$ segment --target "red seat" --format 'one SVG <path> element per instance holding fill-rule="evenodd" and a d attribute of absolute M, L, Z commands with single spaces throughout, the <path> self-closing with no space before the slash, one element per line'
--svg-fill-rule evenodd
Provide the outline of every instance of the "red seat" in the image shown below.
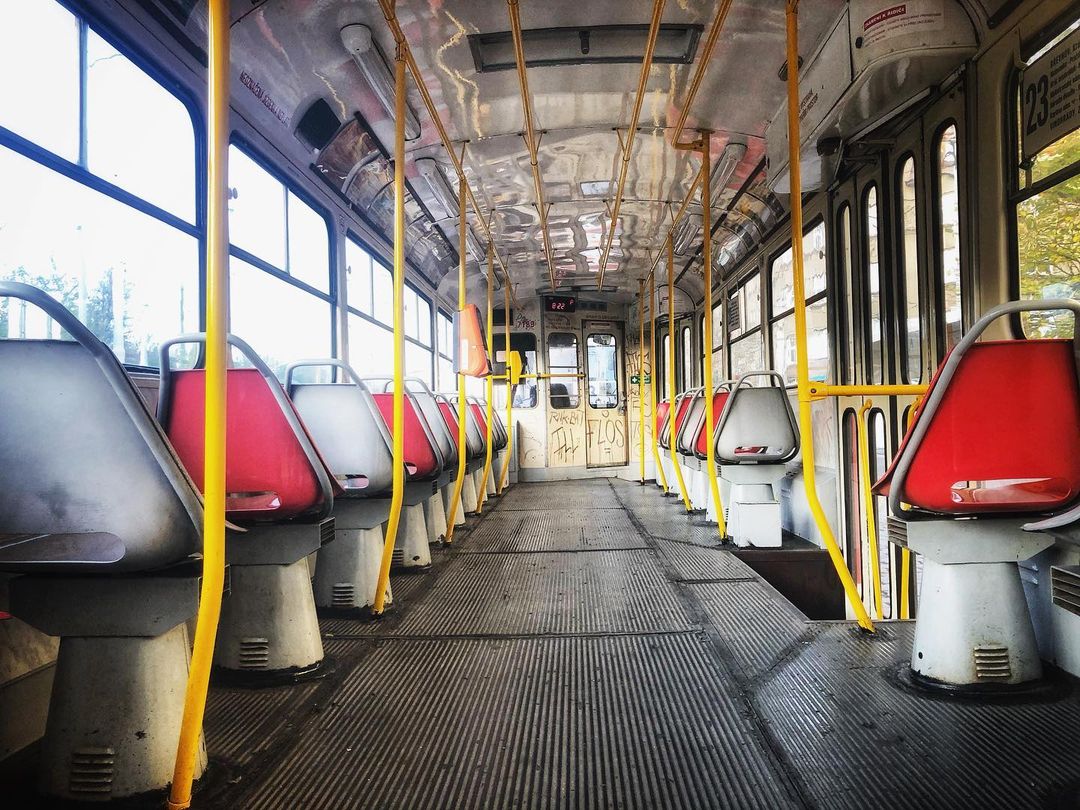
<path fill-rule="evenodd" d="M 430 442 L 427 433 L 410 397 L 406 396 L 404 400 L 404 435 L 403 439 L 405 464 L 410 477 L 415 480 L 424 480 L 438 475 L 441 471 L 441 462 Z M 393 431 L 393 393 L 375 393 L 374 399 L 389 429 Z"/>
<path fill-rule="evenodd" d="M 656 404 L 656 414 L 655 431 L 657 436 L 659 436 L 662 430 L 670 409 L 670 400 L 663 400 Z"/>
<path fill-rule="evenodd" d="M 488 439 L 488 428 L 484 409 L 478 403 L 469 401 L 469 405 L 475 417 L 485 444 L 485 450 Z"/>
<path fill-rule="evenodd" d="M 963 355 L 917 447 L 898 496 L 901 501 L 919 510 L 954 515 L 1046 512 L 1060 510 L 1080 498 L 1080 392 L 1072 340 L 1038 339 L 975 343 Z M 875 487 L 875 492 L 888 494 L 898 462 L 904 455 L 911 436 L 925 416 L 921 410 L 913 421 L 892 465 Z M 927 400 L 939 385 L 944 363 L 932 380 Z"/>
<path fill-rule="evenodd" d="M 675 418 L 675 435 L 677 436 L 685 419 L 693 400 L 693 396 L 687 395 L 683 395 L 679 400 Z"/>
<path fill-rule="evenodd" d="M 227 371 L 226 480 L 228 517 L 238 522 L 282 521 L 322 509 L 325 497 L 318 475 L 268 382 L 258 370 L 235 368 Z M 201 491 L 203 487 L 204 461 L 204 420 L 205 377 L 203 369 L 171 371 L 164 428 L 189 474 Z"/>
<path fill-rule="evenodd" d="M 730 395 L 730 391 L 725 390 L 715 393 L 713 399 L 713 422 L 714 434 L 723 413 L 724 407 Z M 694 447 L 695 453 L 699 458 L 703 459 L 707 458 L 706 422 L 703 417 L 699 430 Z"/>

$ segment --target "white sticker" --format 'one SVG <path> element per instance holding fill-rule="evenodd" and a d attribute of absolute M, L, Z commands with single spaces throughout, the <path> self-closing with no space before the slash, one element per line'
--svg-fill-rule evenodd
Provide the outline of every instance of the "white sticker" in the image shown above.
<path fill-rule="evenodd" d="M 1080 29 L 1077 29 L 1024 70 L 1021 82 L 1021 114 L 1022 150 L 1025 158 L 1033 157 L 1044 148 L 1080 126 Z"/>
<path fill-rule="evenodd" d="M 854 35 L 863 37 L 863 47 L 878 43 L 886 39 L 926 31 L 943 29 L 945 24 L 943 0 L 908 0 L 902 3 L 887 3 L 863 4 L 864 15 Z"/>

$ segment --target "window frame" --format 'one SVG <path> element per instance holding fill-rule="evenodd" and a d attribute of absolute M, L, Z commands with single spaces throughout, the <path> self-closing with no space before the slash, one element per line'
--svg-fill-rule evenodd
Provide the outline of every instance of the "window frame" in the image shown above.
<path fill-rule="evenodd" d="M 545 350 L 546 370 L 548 375 L 548 407 L 554 410 L 575 410 L 579 408 L 581 403 L 581 362 L 580 341 L 576 332 L 569 330 L 558 329 L 547 333 L 545 337 Z M 575 357 L 574 375 L 558 373 L 554 369 L 567 367 L 563 365 L 553 365 L 551 356 L 552 338 L 558 335 L 572 337 Z M 555 380 L 571 379 L 572 376 L 574 382 L 573 405 L 555 405 L 552 400 L 551 383 Z M 568 396 L 572 395 L 568 391 Z"/>
<path fill-rule="evenodd" d="M 920 157 L 913 149 L 904 149 L 893 160 L 893 187 L 895 191 L 892 207 L 893 215 L 891 224 L 895 235 L 895 260 L 897 271 L 895 282 L 896 337 L 899 350 L 898 366 L 901 381 L 906 384 L 920 384 L 925 376 L 927 331 L 925 317 L 927 292 L 920 261 L 926 240 L 920 223 L 924 198 L 920 193 L 922 189 Z M 906 221 L 904 209 L 904 167 L 911 161 L 914 205 L 912 213 L 916 239 L 912 257 L 915 266 L 911 268 L 908 264 L 905 230 Z M 909 353 L 911 338 L 909 330 L 909 302 L 908 286 L 910 273 L 914 273 L 918 330 L 917 336 L 919 376 L 916 380 L 911 373 L 911 364 L 914 359 Z"/>
<path fill-rule="evenodd" d="M 940 302 L 936 337 L 941 348 L 936 359 L 939 363 L 950 349 L 948 337 L 948 323 L 946 311 L 944 243 L 944 203 L 941 164 L 941 150 L 946 132 L 951 128 L 956 132 L 954 163 L 956 189 L 958 280 L 958 295 L 960 306 L 960 334 L 957 340 L 965 333 L 968 317 L 967 295 L 969 286 L 965 281 L 965 260 L 967 252 L 964 243 L 964 210 L 962 196 L 964 177 L 961 142 L 962 127 L 954 116 L 947 116 L 933 129 L 928 152 L 934 160 L 934 169 L 929 176 L 931 197 L 935 203 L 932 207 L 931 218 L 932 224 L 930 237 L 934 274 L 935 291 Z"/>
<path fill-rule="evenodd" d="M 614 329 L 608 332 L 596 331 L 590 331 L 586 336 L 585 348 L 586 402 L 590 410 L 610 410 L 618 408 L 622 399 L 623 392 L 620 387 L 619 348 L 618 343 L 620 338 Z M 592 370 L 588 360 L 589 341 L 595 336 L 606 335 L 611 337 L 613 342 L 614 370 L 615 404 L 607 406 L 599 406 L 594 404 L 590 386 L 592 375 Z"/>

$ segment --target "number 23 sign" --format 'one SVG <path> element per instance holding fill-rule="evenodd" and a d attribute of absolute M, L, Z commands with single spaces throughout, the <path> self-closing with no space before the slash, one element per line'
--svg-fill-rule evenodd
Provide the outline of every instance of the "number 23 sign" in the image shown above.
<path fill-rule="evenodd" d="M 1027 67 L 1023 73 L 1021 83 L 1022 125 L 1022 145 L 1025 158 L 1033 157 L 1046 147 L 1080 126 L 1080 29 L 1077 29 Z"/>

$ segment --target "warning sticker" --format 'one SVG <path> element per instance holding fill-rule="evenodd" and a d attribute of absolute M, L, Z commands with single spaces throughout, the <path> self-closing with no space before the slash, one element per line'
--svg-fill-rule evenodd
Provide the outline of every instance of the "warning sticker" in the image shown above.
<path fill-rule="evenodd" d="M 1025 158 L 1033 157 L 1044 148 L 1080 126 L 1080 29 L 1077 29 L 1024 70 L 1021 81 L 1022 149 Z"/>
<path fill-rule="evenodd" d="M 944 13 L 943 0 L 908 0 L 902 3 L 862 3 L 863 17 L 856 33 L 863 38 L 863 47 L 878 43 L 888 38 L 944 28 Z"/>

